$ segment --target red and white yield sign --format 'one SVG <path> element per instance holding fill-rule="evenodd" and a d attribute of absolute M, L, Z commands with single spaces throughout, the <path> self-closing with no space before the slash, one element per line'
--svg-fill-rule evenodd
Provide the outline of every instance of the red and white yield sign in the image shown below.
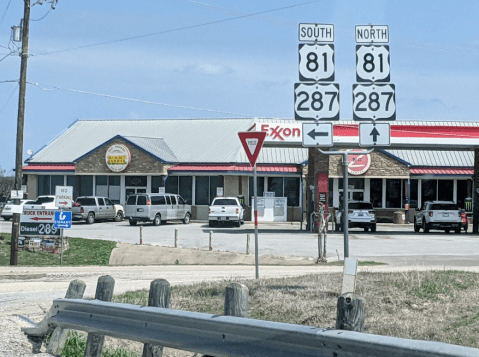
<path fill-rule="evenodd" d="M 259 153 L 264 142 L 266 136 L 266 132 L 239 132 L 238 134 L 247 156 L 249 160 L 251 166 L 254 167 L 256 163 Z"/>

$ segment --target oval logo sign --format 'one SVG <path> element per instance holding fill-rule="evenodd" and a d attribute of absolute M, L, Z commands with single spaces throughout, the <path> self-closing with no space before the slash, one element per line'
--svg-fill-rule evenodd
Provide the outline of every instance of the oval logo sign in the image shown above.
<path fill-rule="evenodd" d="M 131 155 L 129 150 L 126 146 L 119 144 L 115 144 L 110 147 L 107 151 L 105 156 L 106 164 L 110 170 L 116 172 L 120 172 L 126 169 L 129 165 L 131 161 Z"/>
<path fill-rule="evenodd" d="M 348 172 L 352 175 L 361 175 L 368 171 L 370 167 L 371 163 L 371 158 L 369 154 L 361 154 L 362 150 L 360 149 L 354 149 L 353 152 L 358 152 L 358 155 L 352 154 L 348 154 Z"/>

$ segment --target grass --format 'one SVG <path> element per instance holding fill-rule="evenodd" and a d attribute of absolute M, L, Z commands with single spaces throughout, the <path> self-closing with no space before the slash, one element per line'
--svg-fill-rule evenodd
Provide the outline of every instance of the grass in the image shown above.
<path fill-rule="evenodd" d="M 64 252 L 63 257 L 63 266 L 69 266 L 96 265 L 108 265 L 111 253 L 117 242 L 101 240 L 74 238 L 68 238 L 69 245 L 69 249 Z M 18 254 L 18 266 L 56 266 L 60 265 L 60 254 L 54 254 L 50 252 L 30 252 L 24 249 L 19 249 Z M 5 266 L 10 265 L 11 234 L 6 233 L 2 233 L 4 240 L 0 241 L 0 266 Z"/>

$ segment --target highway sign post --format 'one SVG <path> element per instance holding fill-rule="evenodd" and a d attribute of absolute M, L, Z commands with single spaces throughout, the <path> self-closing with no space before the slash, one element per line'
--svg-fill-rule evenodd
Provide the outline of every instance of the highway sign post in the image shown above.
<path fill-rule="evenodd" d="M 333 147 L 333 123 L 303 123 L 303 147 Z"/>
<path fill-rule="evenodd" d="M 238 134 L 247 156 L 251 166 L 254 167 L 253 174 L 254 196 L 254 210 L 255 238 L 255 273 L 256 279 L 259 279 L 259 264 L 258 241 L 258 225 L 257 202 L 257 173 L 256 162 L 260 152 L 263 144 L 266 137 L 266 132 L 261 131 L 259 132 L 239 132 Z"/>

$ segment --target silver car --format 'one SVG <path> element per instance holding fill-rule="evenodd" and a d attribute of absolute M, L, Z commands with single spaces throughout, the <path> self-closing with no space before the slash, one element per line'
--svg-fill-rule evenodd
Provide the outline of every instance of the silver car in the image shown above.
<path fill-rule="evenodd" d="M 125 207 L 126 211 L 126 216 L 129 220 L 129 224 L 134 226 L 139 222 L 152 222 L 153 225 L 157 226 L 163 224 L 169 220 L 181 220 L 184 224 L 188 224 L 190 222 L 191 214 L 191 206 L 187 204 L 181 196 L 174 194 L 166 194 L 152 193 L 150 194 L 135 194 L 128 196 Z"/>

